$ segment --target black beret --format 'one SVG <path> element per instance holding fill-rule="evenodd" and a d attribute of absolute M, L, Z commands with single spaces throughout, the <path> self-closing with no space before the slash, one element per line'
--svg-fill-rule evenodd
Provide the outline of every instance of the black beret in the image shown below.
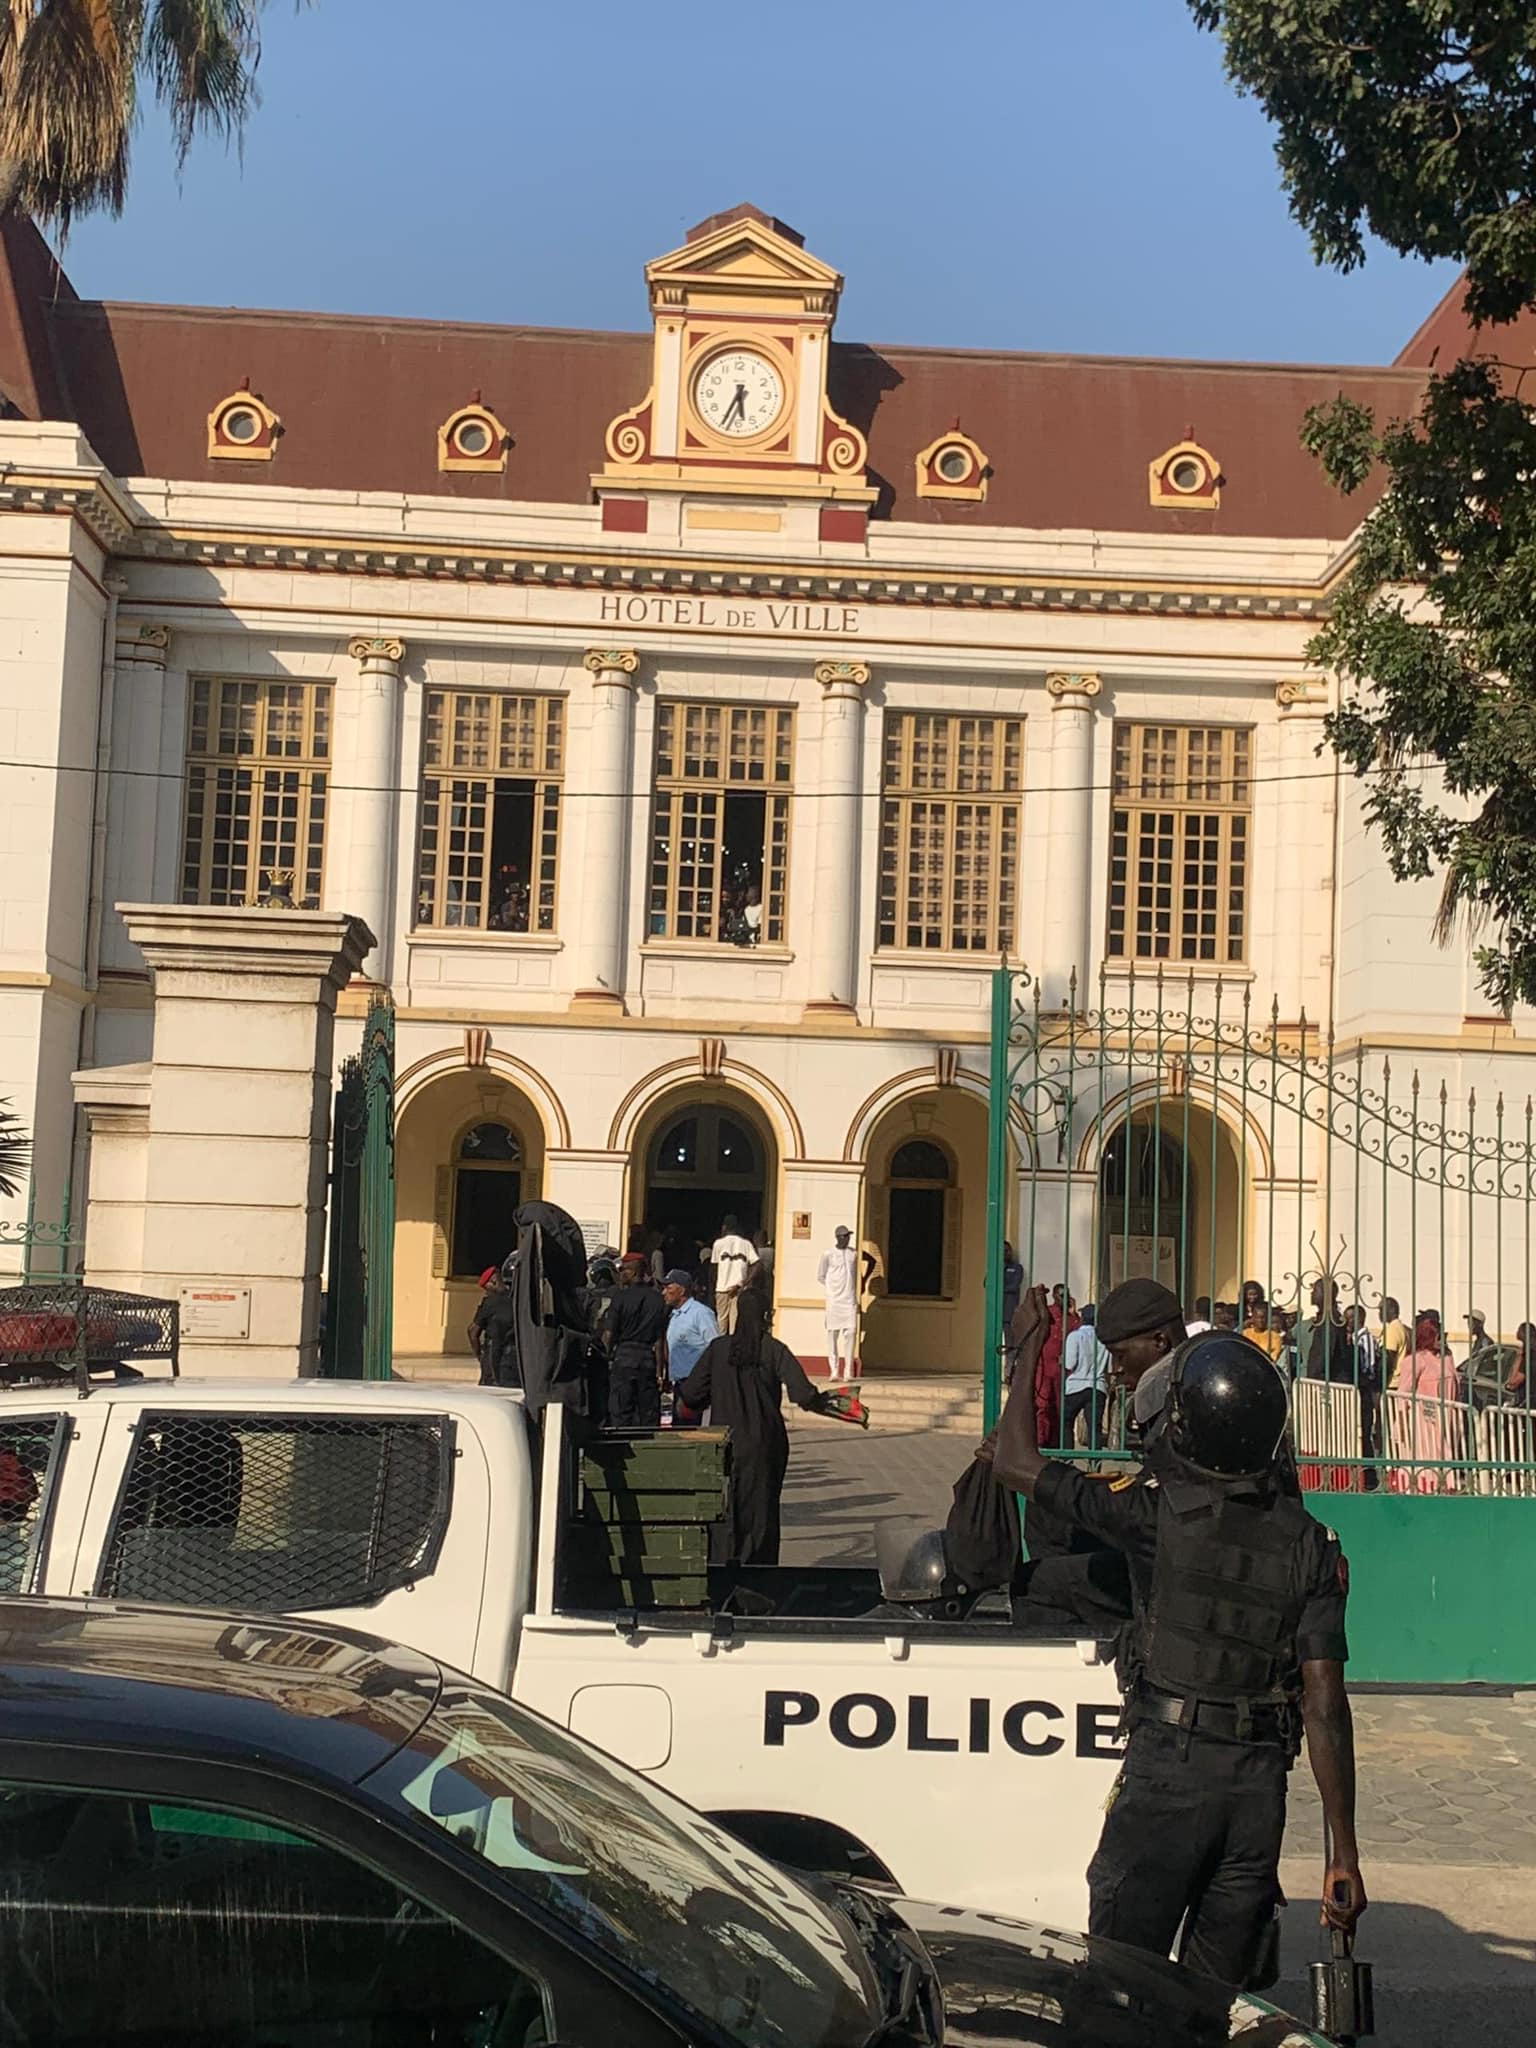
<path fill-rule="evenodd" d="M 1100 1341 L 1107 1346 L 1144 1334 L 1160 1330 L 1171 1324 L 1183 1327 L 1183 1308 L 1177 1297 L 1167 1288 L 1149 1277 L 1136 1277 L 1123 1282 L 1110 1290 L 1098 1307 L 1095 1327 Z"/>

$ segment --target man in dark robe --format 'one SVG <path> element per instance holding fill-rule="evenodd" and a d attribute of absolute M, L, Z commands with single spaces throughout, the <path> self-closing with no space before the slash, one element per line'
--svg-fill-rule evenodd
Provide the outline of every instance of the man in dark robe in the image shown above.
<path fill-rule="evenodd" d="M 730 1430 L 731 1458 L 728 1517 L 715 1544 L 712 1564 L 777 1565 L 780 1545 L 780 1504 L 789 1455 L 788 1435 L 781 1410 L 785 1391 L 802 1409 L 826 1413 L 826 1400 L 812 1385 L 796 1355 L 767 1332 L 761 1296 L 751 1287 L 743 1290 L 737 1304 L 735 1330 L 716 1338 L 675 1391 L 697 1413 L 709 1408 L 711 1425 Z"/>

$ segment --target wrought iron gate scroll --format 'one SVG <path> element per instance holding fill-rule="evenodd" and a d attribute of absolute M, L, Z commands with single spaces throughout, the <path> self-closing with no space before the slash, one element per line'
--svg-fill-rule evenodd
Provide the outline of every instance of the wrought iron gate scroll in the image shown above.
<path fill-rule="evenodd" d="M 1012 1238 L 1028 1279 L 1065 1284 L 1080 1302 L 1136 1271 L 1166 1279 L 1187 1308 L 1200 1296 L 1240 1303 L 1245 1281 L 1257 1280 L 1268 1317 L 1254 1332 L 1273 1352 L 1298 1318 L 1303 1331 L 1285 1355 L 1301 1392 L 1315 1301 L 1362 1307 L 1376 1330 L 1384 1296 L 1396 1299 L 1409 1332 L 1424 1306 L 1440 1313 L 1439 1352 L 1457 1389 L 1432 1459 L 1413 1454 L 1405 1462 L 1454 1472 L 1490 1464 L 1521 1471 L 1520 1491 L 1536 1490 L 1529 1385 L 1536 1146 L 1530 1095 L 1513 1104 L 1497 1089 L 1491 1110 L 1459 1082 L 1456 1055 L 1435 1060 L 1444 1071 L 1394 1071 L 1390 1053 L 1356 1037 L 1341 1045 L 1333 1030 L 1255 1004 L 1251 985 L 1191 974 L 1101 974 L 1086 1004 L 1074 973 L 1064 1008 L 1048 1009 L 1029 974 L 1003 968 L 995 977 L 992 1008 L 988 1292 L 987 1425 L 999 1411 L 1002 1370 L 1002 1244 Z M 1466 1311 L 1485 1307 L 1490 1352 L 1467 1356 Z M 1328 1454 L 1352 1455 L 1342 1439 Z"/>

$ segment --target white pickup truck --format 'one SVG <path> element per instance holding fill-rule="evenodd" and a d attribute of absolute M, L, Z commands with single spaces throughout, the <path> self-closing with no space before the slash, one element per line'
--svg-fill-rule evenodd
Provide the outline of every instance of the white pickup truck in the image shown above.
<path fill-rule="evenodd" d="M 1075 1927 L 1085 1921 L 1085 1872 L 1117 1763 L 1117 1698 L 1106 1643 L 1021 1637 L 1006 1612 L 957 1622 L 880 1618 L 878 1575 L 858 1566 L 745 1572 L 730 1598 L 703 1568 L 702 1527 L 722 1465 L 720 1440 L 681 1432 L 575 1449 L 558 1408 L 547 1412 L 541 1451 L 515 1396 L 429 1384 L 146 1379 L 93 1388 L 16 1386 L 0 1393 L 0 1593 L 72 1594 L 327 1618 L 411 1645 L 509 1693 L 661 1782 L 783 1861 L 893 1883 L 907 1894 Z"/>

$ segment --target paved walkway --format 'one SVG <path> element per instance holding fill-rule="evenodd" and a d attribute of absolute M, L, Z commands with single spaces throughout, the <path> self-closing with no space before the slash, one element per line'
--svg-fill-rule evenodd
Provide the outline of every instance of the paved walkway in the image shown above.
<path fill-rule="evenodd" d="M 832 1421 L 811 1419 L 793 1428 L 784 1503 L 783 1562 L 873 1563 L 875 1523 L 890 1517 L 926 1517 L 938 1526 L 947 1517 L 952 1486 L 975 1451 L 973 1439 L 958 1433 L 860 1431 Z"/>
<path fill-rule="evenodd" d="M 1512 2048 L 1536 2041 L 1536 1692 L 1470 1694 L 1363 1693 L 1355 1695 L 1362 1863 L 1373 1904 L 1362 1925 L 1360 1954 L 1376 1965 L 1378 2038 L 1404 2048 Z M 872 1562 L 874 1523 L 896 1515 L 942 1523 L 953 1486 L 974 1446 L 966 1436 L 847 1430 L 839 1425 L 810 1423 L 794 1432 L 784 1501 L 785 1561 Z M 1285 1980 L 1274 1997 L 1294 2012 L 1310 2011 L 1305 1964 L 1322 1952 L 1308 1902 L 1321 1879 L 1322 1833 L 1317 1797 L 1303 1762 L 1294 1777 L 1283 1881 L 1295 1904 L 1285 1918 Z"/>

